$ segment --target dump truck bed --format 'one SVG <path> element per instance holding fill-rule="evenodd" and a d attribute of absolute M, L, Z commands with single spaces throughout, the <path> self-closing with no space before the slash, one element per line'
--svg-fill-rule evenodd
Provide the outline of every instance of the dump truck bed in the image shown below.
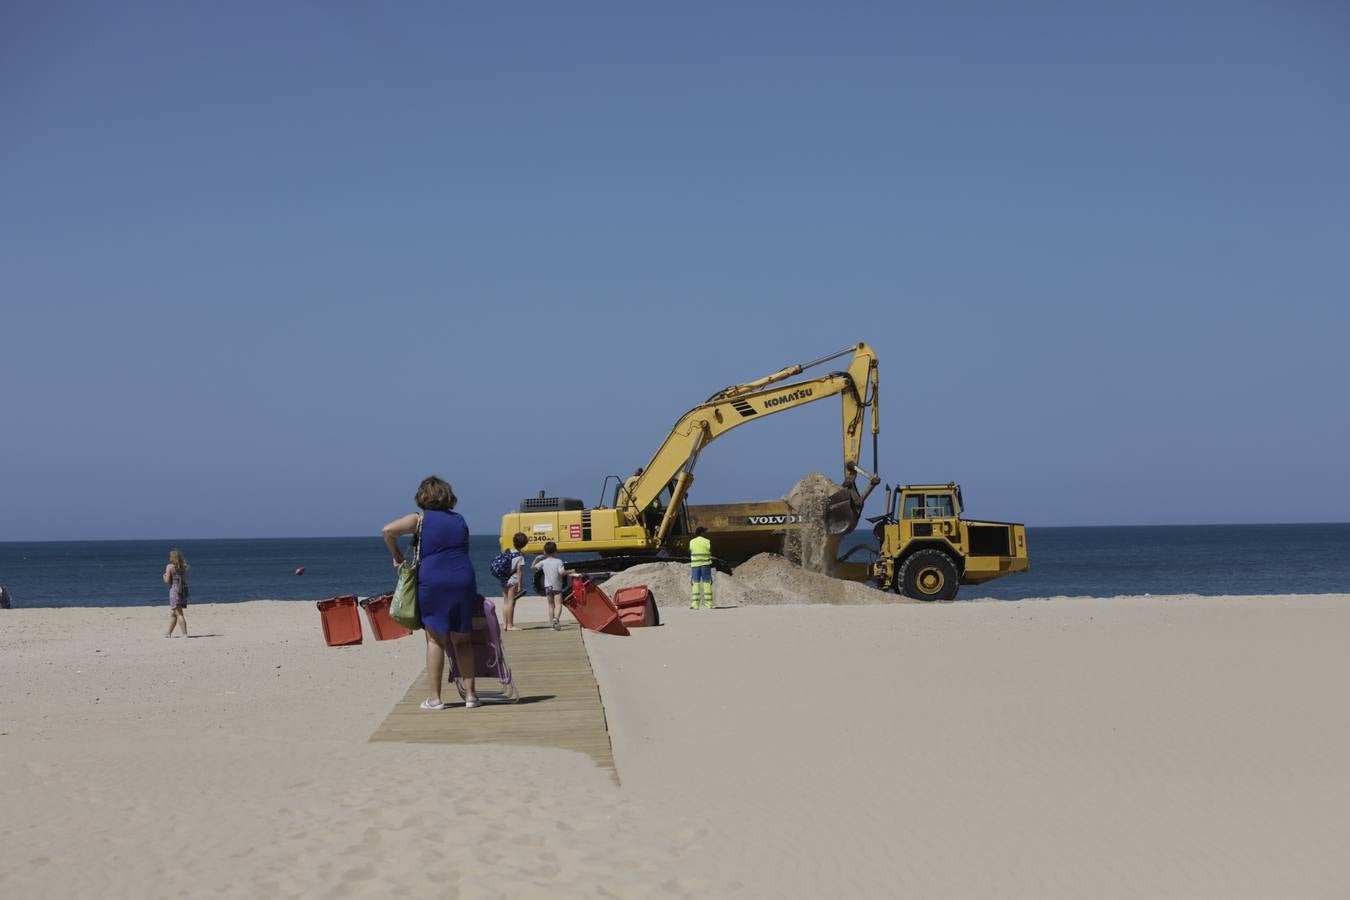
<path fill-rule="evenodd" d="M 784 550 L 784 538 L 797 528 L 800 518 L 783 500 L 724 504 L 685 505 L 687 532 L 671 536 L 668 543 L 672 555 L 686 554 L 689 538 L 699 526 L 706 528 L 716 556 L 734 567 L 760 553 L 767 552 L 782 554 Z M 835 559 L 841 536 L 834 535 L 827 537 L 826 558 Z"/>

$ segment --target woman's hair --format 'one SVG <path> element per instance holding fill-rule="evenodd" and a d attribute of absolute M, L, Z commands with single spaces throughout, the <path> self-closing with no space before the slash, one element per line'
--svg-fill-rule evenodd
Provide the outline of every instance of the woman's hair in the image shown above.
<path fill-rule="evenodd" d="M 415 502 L 418 508 L 425 510 L 453 510 L 458 500 L 449 483 L 436 476 L 429 476 L 421 482 L 415 496 Z"/>
<path fill-rule="evenodd" d="M 515 532 L 512 542 L 515 549 L 520 550 L 524 548 L 529 542 L 528 536 L 522 532 Z"/>
<path fill-rule="evenodd" d="M 170 563 L 181 578 L 187 575 L 189 567 L 179 548 L 172 548 L 170 551 Z"/>

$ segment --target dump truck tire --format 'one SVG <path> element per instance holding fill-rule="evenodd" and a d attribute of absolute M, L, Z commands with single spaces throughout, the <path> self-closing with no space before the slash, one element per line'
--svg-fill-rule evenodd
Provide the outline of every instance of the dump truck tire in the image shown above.
<path fill-rule="evenodd" d="M 922 601 L 948 601 L 955 598 L 959 585 L 959 576 L 955 562 L 944 552 L 934 549 L 922 549 L 912 554 L 900 568 L 897 580 L 899 592 L 910 598 Z"/>

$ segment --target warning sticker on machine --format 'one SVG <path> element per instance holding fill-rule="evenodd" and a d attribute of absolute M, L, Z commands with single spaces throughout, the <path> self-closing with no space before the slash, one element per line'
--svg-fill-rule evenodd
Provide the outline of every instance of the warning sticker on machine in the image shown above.
<path fill-rule="evenodd" d="M 574 540 L 580 540 L 582 536 L 582 527 L 579 523 L 569 524 L 569 539 Z"/>
<path fill-rule="evenodd" d="M 537 523 L 532 526 L 533 533 L 547 533 L 552 531 L 553 529 L 552 523 Z"/>

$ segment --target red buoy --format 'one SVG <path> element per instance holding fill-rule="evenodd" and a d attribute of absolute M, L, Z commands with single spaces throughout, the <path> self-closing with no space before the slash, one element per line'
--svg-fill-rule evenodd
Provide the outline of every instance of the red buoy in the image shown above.
<path fill-rule="evenodd" d="M 305 569 L 303 566 L 295 569 L 294 575 L 299 576 L 304 575 Z"/>

